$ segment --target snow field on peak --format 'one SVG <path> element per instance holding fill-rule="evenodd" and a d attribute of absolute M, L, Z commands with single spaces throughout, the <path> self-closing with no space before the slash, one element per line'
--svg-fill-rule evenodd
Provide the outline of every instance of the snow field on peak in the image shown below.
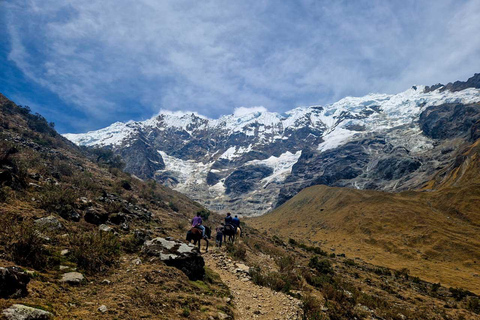
<path fill-rule="evenodd" d="M 276 140 L 285 138 L 285 130 L 294 130 L 307 126 L 326 131 L 325 141 L 317 147 L 321 150 L 327 150 L 346 142 L 351 134 L 346 133 L 347 125 L 355 124 L 364 126 L 366 131 L 379 131 L 410 123 L 415 120 L 424 109 L 430 106 L 448 103 L 471 103 L 480 101 L 480 90 L 471 88 L 455 92 L 435 90 L 424 94 L 424 86 L 417 86 L 395 95 L 383 94 L 370 94 L 363 97 L 346 97 L 330 105 L 322 106 L 299 107 L 291 110 L 282 115 L 275 112 L 270 112 L 263 108 L 245 108 L 244 112 L 237 112 L 237 116 L 233 114 L 224 116 L 213 120 L 193 112 L 173 112 L 163 111 L 158 115 L 145 121 L 130 121 L 126 123 L 117 122 L 105 128 L 81 134 L 63 134 L 66 138 L 79 145 L 118 146 L 136 132 L 154 128 L 161 130 L 172 128 L 178 128 L 187 132 L 191 135 L 195 134 L 194 130 L 216 130 L 229 134 L 240 132 L 252 137 L 257 131 L 261 142 L 272 142 Z M 340 122 L 341 117 L 347 115 L 351 118 L 357 117 L 362 119 L 345 119 Z M 227 150 L 225 157 L 229 156 L 233 150 Z M 371 114 L 364 114 L 367 110 Z"/>
<path fill-rule="evenodd" d="M 252 160 L 244 164 L 247 165 L 264 165 L 269 167 L 273 169 L 273 173 L 269 176 L 263 179 L 262 180 L 264 189 L 268 184 L 273 183 L 280 183 L 284 182 L 287 177 L 291 172 L 293 165 L 297 162 L 300 157 L 302 152 L 298 151 L 294 154 L 288 151 L 283 153 L 278 157 L 272 156 L 270 158 L 263 160 Z"/>
<path fill-rule="evenodd" d="M 63 136 L 74 143 L 81 146 L 92 146 L 96 145 L 101 146 L 114 146 L 119 145 L 126 139 L 138 130 L 134 126 L 135 122 L 131 121 L 126 123 L 120 122 L 116 122 L 108 127 L 99 130 L 93 131 L 88 132 L 83 134 L 64 134 Z"/>

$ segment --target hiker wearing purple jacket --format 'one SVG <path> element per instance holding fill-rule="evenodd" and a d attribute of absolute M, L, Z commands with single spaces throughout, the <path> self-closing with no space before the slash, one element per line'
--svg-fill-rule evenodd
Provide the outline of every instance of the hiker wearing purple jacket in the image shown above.
<path fill-rule="evenodd" d="M 200 215 L 200 213 L 196 213 L 198 214 L 193 218 L 191 222 L 192 226 L 192 228 L 196 227 L 202 230 L 202 237 L 205 237 L 205 227 L 201 224 L 203 223 L 202 219 Z"/>

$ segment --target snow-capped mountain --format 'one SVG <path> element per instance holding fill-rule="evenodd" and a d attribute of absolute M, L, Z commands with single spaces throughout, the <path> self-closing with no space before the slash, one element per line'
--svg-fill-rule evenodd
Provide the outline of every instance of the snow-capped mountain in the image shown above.
<path fill-rule="evenodd" d="M 153 178 L 183 193 L 213 209 L 251 215 L 262 214 L 289 198 L 305 187 L 315 184 L 389 190 L 400 190 L 421 185 L 443 166 L 452 161 L 457 146 L 471 138 L 471 128 L 480 117 L 480 73 L 466 81 L 429 87 L 415 86 L 399 94 L 372 94 L 362 97 L 348 97 L 329 105 L 296 108 L 284 114 L 274 113 L 259 107 L 214 119 L 210 119 L 195 113 L 164 112 L 146 121 L 117 122 L 106 128 L 82 134 L 65 134 L 67 138 L 79 145 L 109 147 L 123 157 L 127 165 L 126 170 L 142 178 Z"/>

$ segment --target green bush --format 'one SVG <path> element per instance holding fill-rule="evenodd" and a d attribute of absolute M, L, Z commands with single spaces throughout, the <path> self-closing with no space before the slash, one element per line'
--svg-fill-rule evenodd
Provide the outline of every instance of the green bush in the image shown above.
<path fill-rule="evenodd" d="M 328 317 L 324 315 L 324 314 L 321 309 L 322 304 L 319 300 L 314 297 L 310 295 L 306 295 L 302 300 L 302 305 L 304 313 L 305 318 L 311 320 L 321 320 L 328 319 Z"/>
<path fill-rule="evenodd" d="M 74 235 L 71 237 L 70 242 L 72 249 L 72 258 L 77 264 L 79 268 L 90 274 L 105 272 L 106 271 L 117 263 L 120 255 L 120 244 L 116 236 L 110 233 L 102 232 L 94 232 Z"/>
<path fill-rule="evenodd" d="M 325 259 L 319 259 L 318 256 L 314 256 L 310 259 L 309 263 L 309 267 L 310 267 L 323 274 L 332 274 L 334 273 L 333 269 L 329 260 Z"/>
<path fill-rule="evenodd" d="M 198 213 L 196 214 L 200 213 L 201 218 L 205 221 L 208 221 L 208 219 L 211 213 L 209 210 L 205 209 L 202 209 L 196 212 Z"/>
<path fill-rule="evenodd" d="M 67 214 L 73 210 L 73 207 L 78 196 L 77 192 L 74 189 L 70 188 L 63 187 L 59 185 L 49 185 L 44 188 L 39 195 L 39 202 L 40 208 L 50 212 L 55 212 L 61 215 Z"/>
<path fill-rule="evenodd" d="M 21 223 L 10 230 L 10 241 L 7 242 L 6 248 L 11 260 L 23 266 L 31 267 L 38 270 L 44 270 L 58 263 L 58 261 L 44 245 L 45 241 L 41 234 L 35 229 L 32 223 Z"/>

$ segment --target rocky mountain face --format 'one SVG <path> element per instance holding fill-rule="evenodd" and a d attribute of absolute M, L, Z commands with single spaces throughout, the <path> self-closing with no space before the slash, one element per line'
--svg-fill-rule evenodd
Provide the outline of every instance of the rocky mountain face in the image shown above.
<path fill-rule="evenodd" d="M 122 156 L 127 165 L 126 170 L 142 178 L 152 178 L 185 194 L 214 210 L 227 211 L 248 215 L 261 215 L 284 202 L 306 187 L 317 184 L 375 190 L 398 191 L 421 186 L 441 169 L 454 161 L 460 146 L 477 138 L 480 114 L 480 73 L 466 81 L 428 87 L 415 86 L 399 94 L 371 94 L 364 97 L 348 97 L 330 105 L 296 108 L 284 114 L 264 111 L 242 112 L 212 120 L 195 113 L 162 113 L 151 119 L 140 122 L 115 123 L 103 129 L 82 134 L 65 134 L 67 138 L 79 145 L 108 147 Z"/>

